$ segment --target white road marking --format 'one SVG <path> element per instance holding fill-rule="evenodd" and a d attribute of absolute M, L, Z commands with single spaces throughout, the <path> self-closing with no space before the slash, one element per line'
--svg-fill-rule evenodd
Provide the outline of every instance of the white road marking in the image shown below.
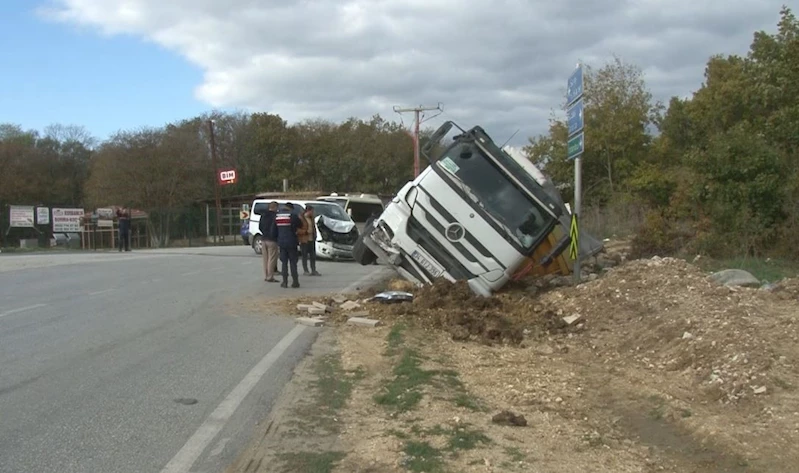
<path fill-rule="evenodd" d="M 263 357 L 217 407 L 190 438 L 180 450 L 164 468 L 161 473 L 187 473 L 206 448 L 222 429 L 241 403 L 269 369 L 305 329 L 303 325 L 297 325 Z"/>
<path fill-rule="evenodd" d="M 214 448 L 214 449 L 210 451 L 209 456 L 217 456 L 222 453 L 226 445 L 230 440 L 230 439 L 231 438 L 228 437 L 221 439 Z"/>
<path fill-rule="evenodd" d="M 94 296 L 98 295 L 103 294 L 114 291 L 116 289 L 110 288 L 112 289 L 100 290 L 102 291 L 89 292 L 88 295 L 90 296 Z"/>
<path fill-rule="evenodd" d="M 38 308 L 47 306 L 49 304 L 39 303 L 41 304 L 37 304 L 29 306 L 19 308 L 0 313 L 0 317 L 3 317 L 9 315 L 35 309 Z"/>

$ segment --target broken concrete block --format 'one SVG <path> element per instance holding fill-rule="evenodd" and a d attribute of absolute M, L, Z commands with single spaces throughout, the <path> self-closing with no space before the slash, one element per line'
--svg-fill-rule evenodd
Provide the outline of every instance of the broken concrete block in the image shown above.
<path fill-rule="evenodd" d="M 296 319 L 296 322 L 303 325 L 314 327 L 318 327 L 323 325 L 324 321 L 320 319 L 314 318 L 304 317 L 300 317 Z"/>
<path fill-rule="evenodd" d="M 583 317 L 579 314 L 573 314 L 575 315 L 567 316 L 562 318 L 564 322 L 568 325 L 572 325 Z"/>
<path fill-rule="evenodd" d="M 354 311 L 350 313 L 350 317 L 357 317 L 368 318 L 369 314 L 371 313 L 367 310 L 364 310 L 360 311 Z"/>
<path fill-rule="evenodd" d="M 347 301 L 348 300 L 345 296 L 341 295 L 334 295 L 332 298 L 333 301 L 338 304 L 341 304 Z"/>
<path fill-rule="evenodd" d="M 761 387 L 754 388 L 754 394 L 765 394 L 767 391 L 767 387 L 765 386 L 759 386 Z"/>
<path fill-rule="evenodd" d="M 710 277 L 710 279 L 720 284 L 727 286 L 733 286 L 752 287 L 756 288 L 761 286 L 761 282 L 749 272 L 738 269 L 728 269 L 713 273 Z"/>
<path fill-rule="evenodd" d="M 348 319 L 347 323 L 353 325 L 358 325 L 371 327 L 375 327 L 382 324 L 379 320 L 371 319 L 360 317 L 352 317 Z"/>
<path fill-rule="evenodd" d="M 313 306 L 324 310 L 327 312 L 332 312 L 333 310 L 333 308 L 323 303 L 316 302 L 312 302 Z"/>
<path fill-rule="evenodd" d="M 309 307 L 307 310 L 310 315 L 324 315 L 327 311 L 323 308 L 317 307 Z"/>
<path fill-rule="evenodd" d="M 347 301 L 340 306 L 344 310 L 352 310 L 360 307 L 360 303 L 353 301 Z"/>
<path fill-rule="evenodd" d="M 295 307 L 300 311 L 306 311 L 310 308 L 315 306 L 311 304 L 299 304 Z"/>

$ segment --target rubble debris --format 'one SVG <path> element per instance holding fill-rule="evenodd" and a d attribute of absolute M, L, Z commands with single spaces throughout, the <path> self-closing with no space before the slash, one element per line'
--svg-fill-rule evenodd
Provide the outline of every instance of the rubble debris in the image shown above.
<path fill-rule="evenodd" d="M 312 304 L 299 303 L 296 307 L 298 311 L 305 312 L 314 307 L 316 307 Z"/>
<path fill-rule="evenodd" d="M 354 325 L 358 325 L 370 327 L 374 327 L 382 325 L 380 321 L 375 319 L 371 319 L 362 317 L 350 317 L 347 321 L 348 324 Z"/>
<path fill-rule="evenodd" d="M 761 387 L 754 388 L 753 391 L 754 394 L 765 394 L 767 391 L 767 387 L 765 386 L 759 386 Z"/>
<path fill-rule="evenodd" d="M 315 307 L 309 307 L 306 311 L 311 315 L 323 315 L 327 312 L 325 308 L 322 308 L 314 306 Z"/>
<path fill-rule="evenodd" d="M 527 422 L 526 418 L 522 415 L 518 415 L 508 410 L 504 410 L 497 414 L 492 417 L 492 422 L 499 425 L 515 426 L 522 427 L 527 426 Z"/>
<path fill-rule="evenodd" d="M 361 306 L 358 302 L 350 300 L 348 300 L 343 303 L 340 306 L 341 309 L 348 311 L 355 309 L 362 307 Z"/>
<path fill-rule="evenodd" d="M 576 323 L 577 321 L 581 320 L 582 316 L 579 314 L 576 314 L 564 317 L 563 316 L 563 321 L 568 325 L 572 325 Z"/>
<path fill-rule="evenodd" d="M 343 295 L 338 294 L 331 297 L 332 301 L 338 304 L 342 304 L 348 300 L 348 298 L 347 297 Z"/>
<path fill-rule="evenodd" d="M 757 288 L 761 286 L 761 282 L 750 273 L 744 270 L 738 269 L 727 269 L 712 274 L 709 278 L 718 283 L 730 287 L 737 287 L 735 286 Z"/>
<path fill-rule="evenodd" d="M 299 317 L 295 320 L 298 324 L 314 327 L 319 327 L 324 325 L 324 320 L 317 318 L 303 317 Z"/>
<path fill-rule="evenodd" d="M 332 312 L 333 308 L 325 304 L 314 301 L 312 304 L 315 307 L 321 309 L 326 312 Z"/>
<path fill-rule="evenodd" d="M 369 300 L 385 303 L 395 303 L 408 302 L 413 301 L 414 296 L 411 293 L 402 291 L 387 291 L 376 294 Z"/>

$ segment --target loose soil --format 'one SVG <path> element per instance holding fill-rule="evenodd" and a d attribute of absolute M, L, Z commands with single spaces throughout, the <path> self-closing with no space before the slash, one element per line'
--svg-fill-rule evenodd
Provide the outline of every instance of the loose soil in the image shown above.
<path fill-rule="evenodd" d="M 731 288 L 709 281 L 708 274 L 686 261 L 666 257 L 626 262 L 624 256 L 611 258 L 618 264 L 592 275 L 590 281 L 573 287 L 562 279 L 545 278 L 513 284 L 492 298 L 475 297 L 466 285 L 442 281 L 422 289 L 397 280 L 380 289 L 412 291 L 415 301 L 388 305 L 364 300 L 376 292 L 350 295 L 362 306 L 346 312 L 331 298 L 283 301 L 269 311 L 298 314 L 296 303 L 316 300 L 336 307 L 326 318 L 329 332 L 337 335 L 342 371 L 361 373 L 338 416 L 343 426 L 336 437 L 337 451 L 347 452 L 333 472 L 447 471 L 462 472 L 538 471 L 543 472 L 603 471 L 622 472 L 794 472 L 799 464 L 799 279 L 784 280 L 765 289 Z M 343 324 L 349 316 L 365 311 L 384 325 L 372 329 Z M 525 418 L 526 426 L 513 425 L 517 415 Z"/>

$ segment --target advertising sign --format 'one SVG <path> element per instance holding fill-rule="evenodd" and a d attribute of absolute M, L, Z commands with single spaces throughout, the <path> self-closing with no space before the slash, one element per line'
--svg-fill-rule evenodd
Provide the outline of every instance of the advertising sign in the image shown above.
<path fill-rule="evenodd" d="M 84 209 L 80 208 L 53 208 L 52 213 L 53 233 L 73 233 L 81 231 L 81 219 L 84 215 Z"/>
<path fill-rule="evenodd" d="M 34 227 L 34 206 L 10 206 L 10 227 Z"/>
<path fill-rule="evenodd" d="M 220 185 L 224 185 L 235 184 L 237 181 L 237 174 L 235 169 L 228 169 L 226 170 L 220 170 L 218 176 Z"/>
<path fill-rule="evenodd" d="M 50 215 L 48 207 L 36 207 L 36 214 L 37 224 L 42 225 L 49 225 L 50 221 Z"/>

